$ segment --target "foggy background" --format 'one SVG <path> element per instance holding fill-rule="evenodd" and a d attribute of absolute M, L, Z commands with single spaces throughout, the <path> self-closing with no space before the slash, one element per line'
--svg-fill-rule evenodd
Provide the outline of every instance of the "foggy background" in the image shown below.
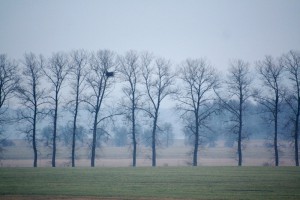
<path fill-rule="evenodd" d="M 225 78 L 230 61 L 236 59 L 241 59 L 249 62 L 251 71 L 255 71 L 256 61 L 263 59 L 265 55 L 271 55 L 276 58 L 291 50 L 299 50 L 300 44 L 300 2 L 296 0 L 264 0 L 244 1 L 234 0 L 192 1 L 160 0 L 148 1 L 120 1 L 116 0 L 108 1 L 45 1 L 0 0 L 0 53 L 5 53 L 9 57 L 21 63 L 25 53 L 33 52 L 49 58 L 53 53 L 62 52 L 68 53 L 77 49 L 84 49 L 90 52 L 94 52 L 100 49 L 108 49 L 115 52 L 119 55 L 123 55 L 130 50 L 141 52 L 148 51 L 159 57 L 163 57 L 171 61 L 171 70 L 175 71 L 186 58 L 204 58 L 214 67 L 218 70 L 220 77 Z M 161 158 L 168 158 L 171 152 L 172 161 L 161 162 L 160 165 L 184 165 L 189 162 L 185 159 L 190 152 L 188 139 L 184 135 L 183 126 L 174 108 L 175 103 L 172 98 L 168 98 L 162 105 L 160 120 L 164 123 L 171 123 L 177 142 L 172 152 L 162 148 Z M 229 159 L 219 163 L 227 165 L 235 164 L 235 149 L 231 149 L 234 145 L 234 138 L 224 132 L 226 126 L 222 120 L 226 119 L 228 113 L 224 113 L 214 117 L 218 123 L 213 125 L 218 134 L 203 141 L 204 147 L 208 147 L 208 153 L 199 155 L 209 159 L 215 154 L 209 152 L 209 147 L 218 147 L 216 159 L 225 157 Z M 249 136 L 254 143 L 250 143 L 248 149 L 263 149 L 265 153 L 263 158 L 258 158 L 253 155 L 259 152 L 250 152 L 248 156 L 252 160 L 248 164 L 259 165 L 268 164 L 265 157 L 273 157 L 265 149 L 266 145 L 264 141 L 268 136 L 270 128 L 259 117 L 254 115 L 258 108 L 254 106 L 251 113 L 246 117 Z M 124 159 L 128 159 L 131 149 L 127 146 L 122 146 L 121 152 L 128 152 L 123 154 L 119 151 L 100 149 L 98 155 L 109 155 L 108 159 L 117 155 Z M 86 130 L 86 134 L 90 134 L 90 130 L 92 118 L 85 110 L 80 113 L 80 122 Z M 115 105 L 121 96 L 121 86 L 119 82 L 114 87 L 110 104 Z M 71 117 L 67 111 L 63 110 L 60 116 L 64 121 L 59 122 L 59 132 L 65 132 L 64 127 Z M 8 137 L 19 140 L 25 136 L 13 129 L 17 128 L 13 125 L 8 127 L 9 132 L 15 132 Z M 148 165 L 149 149 L 144 148 L 138 157 Z M 39 127 L 41 134 L 51 121 L 47 117 Z M 110 136 L 110 142 L 98 145 L 118 146 L 113 139 L 115 132 Z M 287 150 L 284 162 L 289 164 L 293 154 Z M 49 152 L 42 150 L 41 154 L 45 160 Z M 87 157 L 88 150 L 84 149 L 81 157 Z M 147 141 L 142 141 L 141 135 L 140 143 L 148 147 Z M 68 87 L 63 87 L 65 94 L 70 92 Z M 290 141 L 285 141 L 283 146 L 288 147 Z M 258 86 L 259 79 L 255 79 L 254 86 Z M 11 106 L 17 110 L 18 106 L 12 102 Z M 222 154 L 224 148 L 228 150 L 229 154 Z M 61 137 L 62 146 L 70 144 L 63 144 L 63 135 Z M 64 159 L 69 159 L 66 155 L 62 154 Z M 19 141 L 22 147 L 27 145 Z M 27 155 L 20 157 L 27 158 L 32 158 Z M 215 160 L 206 162 L 215 164 Z M 69 97 L 65 96 L 63 100 L 66 101 Z M 181 162 L 175 161 L 177 156 Z M 142 132 L 147 132 L 146 127 Z M 127 161 L 122 165 L 128 165 Z M 113 162 L 107 165 L 114 165 Z M 104 137 L 102 141 L 107 141 Z M 221 142 L 216 141 L 221 138 Z M 129 139 L 126 144 L 130 143 Z"/>

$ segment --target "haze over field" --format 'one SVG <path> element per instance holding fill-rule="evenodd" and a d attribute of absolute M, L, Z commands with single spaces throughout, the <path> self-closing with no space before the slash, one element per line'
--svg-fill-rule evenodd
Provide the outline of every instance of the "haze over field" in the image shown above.
<path fill-rule="evenodd" d="M 121 152 L 128 148 L 128 155 L 122 158 L 132 157 L 132 166 L 136 166 L 141 160 L 151 158 L 151 166 L 156 166 L 156 159 L 167 159 L 168 152 L 161 157 L 160 150 L 177 152 L 178 146 L 172 146 L 176 138 L 181 140 L 181 165 L 189 164 L 196 166 L 201 163 L 203 149 L 222 148 L 216 151 L 231 150 L 231 156 L 223 155 L 225 159 L 235 158 L 238 165 L 253 163 L 260 165 L 290 165 L 292 160 L 299 166 L 298 146 L 300 113 L 300 2 L 296 0 L 259 0 L 249 1 L 227 0 L 199 1 L 195 0 L 179 1 L 168 0 L 140 1 L 135 0 L 117 1 L 89 1 L 77 0 L 51 1 L 41 0 L 15 1 L 1 0 L 0 5 L 0 152 L 5 158 L 5 149 L 9 149 L 6 160 L 22 159 L 22 152 L 15 153 L 14 141 L 24 148 L 25 144 L 15 139 L 26 139 L 33 154 L 33 166 L 37 167 L 38 157 L 44 161 L 51 158 L 51 166 L 56 167 L 56 157 L 65 161 L 71 157 L 71 164 L 74 168 L 79 147 L 85 148 L 82 159 L 90 159 L 93 168 L 99 154 L 116 146 Z M 258 161 L 248 162 L 247 148 L 259 145 L 263 161 L 258 157 L 250 157 Z M 67 147 L 69 155 L 59 154 L 63 147 Z M 32 159 L 27 153 L 25 157 Z M 272 154 L 265 153 L 268 149 Z M 221 161 L 225 165 L 229 164 Z"/>

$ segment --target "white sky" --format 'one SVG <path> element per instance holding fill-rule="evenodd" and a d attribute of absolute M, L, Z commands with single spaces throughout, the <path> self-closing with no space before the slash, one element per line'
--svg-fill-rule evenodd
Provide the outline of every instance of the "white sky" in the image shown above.
<path fill-rule="evenodd" d="M 251 63 L 262 58 L 267 54 L 278 56 L 292 49 L 300 50 L 300 0 L 206 0 L 208 1 L 194 0 L 114 0 L 100 1 L 84 0 L 80 1 L 70 0 L 0 0 L 0 53 L 6 53 L 9 57 L 18 59 L 22 57 L 25 52 L 41 53 L 48 56 L 57 51 L 69 51 L 74 49 L 83 48 L 87 50 L 109 49 L 121 53 L 131 49 L 140 51 L 147 50 L 152 52 L 156 55 L 171 59 L 174 65 L 187 58 L 196 58 L 205 57 L 216 67 L 220 69 L 226 69 L 230 59 L 241 58 Z"/>

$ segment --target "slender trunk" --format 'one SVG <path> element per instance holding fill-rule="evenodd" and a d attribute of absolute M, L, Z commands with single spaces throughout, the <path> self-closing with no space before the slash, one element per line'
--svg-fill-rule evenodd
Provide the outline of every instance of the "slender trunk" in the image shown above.
<path fill-rule="evenodd" d="M 295 146 L 295 165 L 298 166 L 299 166 L 299 162 L 298 147 L 298 142 L 299 126 L 299 111 L 296 118 L 296 119 L 295 136 L 294 134 Z"/>
<path fill-rule="evenodd" d="M 294 136 L 295 154 L 295 165 L 298 166 L 299 166 L 299 162 L 298 147 L 299 149 L 298 144 L 299 126 L 299 122 L 300 108 L 300 92 L 298 88 L 298 97 L 297 112 L 295 124 L 295 132 Z"/>
<path fill-rule="evenodd" d="M 197 161 L 198 155 L 199 139 L 199 130 L 198 128 L 195 129 L 198 129 L 198 130 L 196 130 L 195 139 L 194 149 L 193 156 L 193 166 L 197 166 L 198 162 Z"/>
<path fill-rule="evenodd" d="M 75 110 L 73 123 L 73 127 L 72 144 L 72 167 L 75 167 L 75 154 L 76 138 L 77 121 L 78 108 L 79 106 L 79 79 L 77 79 L 77 84 L 76 95 Z"/>
<path fill-rule="evenodd" d="M 57 115 L 58 111 L 58 92 L 56 92 L 55 103 L 54 121 L 53 139 L 53 145 L 52 160 L 52 167 L 56 167 L 56 144 L 57 128 L 57 119 L 58 113 Z"/>
<path fill-rule="evenodd" d="M 72 143 L 72 167 L 75 167 L 75 153 L 76 137 L 77 121 L 78 104 L 77 102 L 76 102 L 75 114 L 74 115 L 73 128 Z"/>
<path fill-rule="evenodd" d="M 97 128 L 98 112 L 99 112 L 97 108 L 97 112 L 96 110 L 95 115 L 93 127 L 93 134 L 92 145 L 91 160 L 91 167 L 94 167 L 95 165 L 95 156 L 96 144 Z"/>
<path fill-rule="evenodd" d="M 238 141 L 238 155 L 239 159 L 238 162 L 238 166 L 242 166 L 242 123 L 241 121 L 239 122 L 239 126 Z M 241 118 L 243 117 L 241 115 L 239 120 L 242 120 Z"/>
<path fill-rule="evenodd" d="M 100 85 L 98 88 L 97 98 L 96 101 L 95 114 L 93 128 L 93 135 L 92 148 L 91 163 L 91 167 L 94 167 L 95 165 L 96 146 L 97 140 L 96 142 L 97 136 L 98 118 L 99 113 L 104 96 L 106 87 L 106 80 L 104 80 L 104 76 L 102 76 L 100 81 Z M 103 90 L 102 89 L 103 86 Z M 103 82 L 103 85 L 102 84 Z"/>
<path fill-rule="evenodd" d="M 274 144 L 275 158 L 275 166 L 278 166 L 279 164 L 278 152 L 278 148 L 277 143 L 278 143 L 277 134 L 277 121 L 276 119 L 275 125 L 275 129 Z"/>
<path fill-rule="evenodd" d="M 135 167 L 136 165 L 136 161 L 137 147 L 136 137 L 135 130 L 135 123 L 132 124 L 134 124 L 133 127 L 134 125 L 133 132 L 133 161 L 132 166 Z"/>
<path fill-rule="evenodd" d="M 158 112 L 159 106 L 158 106 L 155 111 L 154 119 L 153 122 L 152 137 L 152 166 L 155 167 L 156 165 L 156 132 L 157 124 L 158 116 Z"/>
<path fill-rule="evenodd" d="M 240 98 L 239 113 L 239 125 L 238 140 L 238 166 L 242 166 L 242 118 L 243 120 L 242 116 L 243 112 L 242 111 L 242 94 Z"/>
<path fill-rule="evenodd" d="M 135 105 L 134 98 L 133 96 L 133 100 L 132 104 L 133 102 L 132 113 L 132 132 L 133 148 L 133 155 L 132 166 L 135 167 L 136 165 L 136 154 L 137 150 L 136 147 L 137 149 L 136 139 L 136 135 L 135 131 L 136 127 L 135 120 Z"/>
<path fill-rule="evenodd" d="M 155 167 L 156 165 L 156 129 L 158 116 L 158 112 L 156 109 L 153 123 L 152 138 L 152 166 Z"/>
<path fill-rule="evenodd" d="M 275 107 L 275 117 L 274 115 L 275 121 L 274 126 L 275 131 L 274 138 L 274 143 L 275 159 L 275 166 L 278 166 L 279 164 L 278 146 L 278 101 L 279 97 L 278 96 L 278 92 L 276 92 Z"/>
<path fill-rule="evenodd" d="M 36 167 L 37 167 L 37 153 L 36 138 L 36 125 L 37 111 L 37 107 L 35 103 L 33 122 L 33 137 L 32 142 L 34 154 L 34 159 L 33 166 Z"/>
<path fill-rule="evenodd" d="M 196 122 L 195 123 L 196 126 L 195 137 L 194 149 L 193 156 L 193 166 L 197 166 L 198 162 L 198 156 L 199 140 L 199 126 L 198 115 L 198 111 L 195 117 L 196 121 L 195 119 Z"/>

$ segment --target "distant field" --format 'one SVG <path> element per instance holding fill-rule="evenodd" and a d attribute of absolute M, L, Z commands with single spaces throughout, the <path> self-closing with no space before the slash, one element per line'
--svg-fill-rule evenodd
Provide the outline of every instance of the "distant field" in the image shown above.
<path fill-rule="evenodd" d="M 198 156 L 199 156 L 198 164 L 201 166 L 237 166 L 236 153 L 236 148 L 225 147 L 224 142 L 220 141 L 213 147 L 200 148 Z M 174 145 L 167 148 L 158 147 L 157 152 L 157 166 L 188 166 L 191 162 L 192 156 L 189 154 L 193 148 L 184 144 L 184 141 L 177 140 Z M 129 146 L 121 147 L 117 147 L 105 145 L 100 149 L 97 150 L 96 166 L 100 167 L 127 167 L 131 165 L 131 150 Z M 33 155 L 32 150 L 24 140 L 15 140 L 16 145 L 11 147 L 7 147 L 0 162 L 0 167 L 32 167 Z M 249 141 L 243 151 L 243 165 L 248 166 L 258 166 L 273 165 L 273 154 L 272 149 L 266 149 L 263 139 L 259 141 Z M 60 144 L 57 149 L 57 166 L 61 167 L 70 166 L 71 149 Z M 280 159 L 280 166 L 294 166 L 292 147 L 287 143 L 282 145 L 281 144 Z M 137 162 L 137 166 L 151 166 L 151 162 L 150 158 L 151 152 L 151 147 L 138 146 Z M 89 151 L 86 147 L 81 147 L 76 152 L 77 157 L 76 166 L 85 167 L 90 166 Z M 51 166 L 50 157 L 51 153 L 50 149 L 43 148 L 39 147 L 38 166 L 45 167 Z"/>
<path fill-rule="evenodd" d="M 103 167 L 100 168 L 0 168 L 0 199 L 6 200 L 11 199 L 17 200 L 22 199 L 127 199 L 300 199 L 300 168 L 294 167 L 184 167 L 161 167 L 153 168 L 147 167 L 131 168 L 127 167 L 121 168 L 107 168 Z"/>

